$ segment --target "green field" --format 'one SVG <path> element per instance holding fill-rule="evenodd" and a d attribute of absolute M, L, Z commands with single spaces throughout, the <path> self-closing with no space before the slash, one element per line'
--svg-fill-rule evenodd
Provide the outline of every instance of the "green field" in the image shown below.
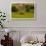
<path fill-rule="evenodd" d="M 34 13 L 29 12 L 25 12 L 23 15 L 23 13 L 15 12 L 17 13 L 13 12 L 12 13 L 12 18 L 34 18 Z"/>

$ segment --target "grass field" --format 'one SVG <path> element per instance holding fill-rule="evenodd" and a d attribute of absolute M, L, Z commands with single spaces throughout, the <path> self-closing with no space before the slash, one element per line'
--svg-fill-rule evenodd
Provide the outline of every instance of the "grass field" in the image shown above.
<path fill-rule="evenodd" d="M 23 13 L 15 12 L 17 13 L 13 12 L 12 13 L 12 18 L 34 18 L 34 13 L 28 12 Z"/>

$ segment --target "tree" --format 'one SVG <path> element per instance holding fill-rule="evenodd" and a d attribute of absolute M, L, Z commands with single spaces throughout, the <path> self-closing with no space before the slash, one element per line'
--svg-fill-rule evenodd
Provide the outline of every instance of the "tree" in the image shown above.
<path fill-rule="evenodd" d="M 12 6 L 12 12 L 17 12 L 19 10 L 15 7 L 17 6 Z"/>
<path fill-rule="evenodd" d="M 26 12 L 30 12 L 30 6 L 28 5 L 25 6 Z"/>
<path fill-rule="evenodd" d="M 34 9 L 34 5 L 32 5 L 31 4 L 30 9 Z"/>

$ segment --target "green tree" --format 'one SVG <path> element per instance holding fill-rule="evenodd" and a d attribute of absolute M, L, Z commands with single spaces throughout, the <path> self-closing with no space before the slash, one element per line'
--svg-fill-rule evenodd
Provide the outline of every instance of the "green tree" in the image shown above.
<path fill-rule="evenodd" d="M 30 6 L 28 5 L 25 6 L 26 12 L 30 12 Z"/>
<path fill-rule="evenodd" d="M 16 6 L 12 6 L 12 12 L 18 12 L 18 8 L 17 10 Z"/>

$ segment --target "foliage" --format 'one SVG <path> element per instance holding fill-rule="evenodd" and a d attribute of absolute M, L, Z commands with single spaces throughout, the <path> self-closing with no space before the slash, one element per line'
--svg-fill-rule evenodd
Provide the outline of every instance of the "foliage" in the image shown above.
<path fill-rule="evenodd" d="M 15 7 L 17 6 L 12 6 L 12 12 L 17 12 L 19 10 Z"/>
<path fill-rule="evenodd" d="M 3 22 L 7 19 L 4 17 L 6 17 L 5 13 L 1 11 L 0 12 L 0 25 L 3 29 Z"/>

